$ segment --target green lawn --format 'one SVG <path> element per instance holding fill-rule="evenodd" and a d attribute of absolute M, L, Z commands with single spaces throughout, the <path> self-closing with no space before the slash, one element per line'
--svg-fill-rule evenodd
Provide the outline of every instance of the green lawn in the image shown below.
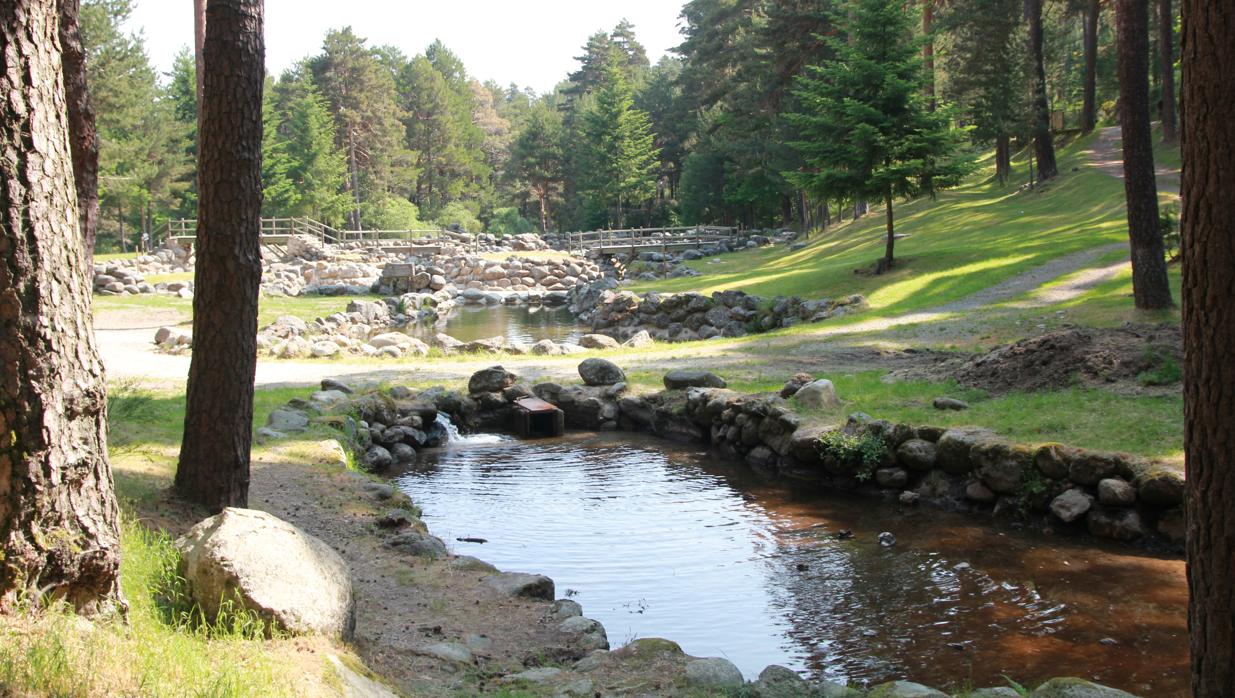
<path fill-rule="evenodd" d="M 736 288 L 762 296 L 793 295 L 814 298 L 863 293 L 870 303 L 872 314 L 899 314 L 956 300 L 1062 255 L 1123 240 L 1126 236 L 1121 182 L 1084 164 L 1087 137 L 1060 150 L 1060 178 L 1034 191 L 1021 191 L 1014 187 L 1026 177 L 1025 162 L 1018 159 L 1014 184 L 1001 188 L 990 179 L 990 169 L 982 169 L 968 184 L 940 195 L 937 200 L 922 199 L 896 204 L 897 232 L 910 236 L 896 242 L 898 265 L 892 272 L 877 276 L 855 274 L 855 270 L 869 268 L 882 253 L 884 242 L 884 214 L 880 208 L 858 221 L 834 226 L 816 235 L 807 248 L 793 253 L 781 246 L 723 256 L 717 264 L 704 259 L 689 264 L 705 276 L 639 283 L 630 288 L 635 291 L 713 291 Z"/>
<path fill-rule="evenodd" d="M 259 327 L 268 325 L 281 315 L 291 315 L 307 320 L 345 311 L 349 302 L 355 300 L 377 300 L 382 297 L 376 295 L 336 297 L 310 295 L 297 297 L 261 297 L 259 303 Z M 170 296 L 149 294 L 137 296 L 95 296 L 94 301 L 94 312 L 173 311 L 179 314 L 179 322 L 189 322 L 192 317 L 192 301 Z"/>

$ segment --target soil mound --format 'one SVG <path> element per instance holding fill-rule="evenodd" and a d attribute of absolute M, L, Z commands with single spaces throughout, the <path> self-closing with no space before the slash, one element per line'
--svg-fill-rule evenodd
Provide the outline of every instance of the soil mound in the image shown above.
<path fill-rule="evenodd" d="M 998 348 L 965 362 L 952 372 L 952 377 L 962 384 L 997 394 L 1021 391 L 1047 391 L 1075 386 L 1100 387 L 1122 391 L 1139 391 L 1145 387 L 1174 385 L 1179 382 L 1183 351 L 1180 328 L 1167 326 L 1126 326 L 1113 329 L 1074 328 L 1056 331 Z"/>

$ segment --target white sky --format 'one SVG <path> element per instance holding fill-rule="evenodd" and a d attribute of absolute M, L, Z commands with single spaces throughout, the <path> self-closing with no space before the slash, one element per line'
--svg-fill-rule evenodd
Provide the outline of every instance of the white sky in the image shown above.
<path fill-rule="evenodd" d="M 422 52 L 437 37 L 461 58 L 472 76 L 482 81 L 492 79 L 503 85 L 513 82 L 545 93 L 577 67 L 574 57 L 580 54 L 588 36 L 598 30 L 611 30 L 623 17 L 631 21 L 653 64 L 671 48 L 681 43 L 677 19 L 683 0 L 431 0 L 266 0 L 266 49 L 268 73 L 277 75 L 303 57 L 318 53 L 326 30 L 349 25 L 372 45 L 392 44 L 411 56 Z M 129 30 L 144 30 L 149 56 L 159 72 L 167 72 L 179 48 L 192 45 L 192 0 L 136 0 Z"/>

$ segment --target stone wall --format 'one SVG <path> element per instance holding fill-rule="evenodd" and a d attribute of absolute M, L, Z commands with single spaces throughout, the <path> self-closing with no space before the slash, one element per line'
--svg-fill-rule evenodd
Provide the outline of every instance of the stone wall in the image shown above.
<path fill-rule="evenodd" d="M 655 339 L 663 341 L 688 341 L 718 337 L 737 337 L 841 316 L 865 307 L 865 300 L 860 294 L 837 299 L 806 300 L 796 297 L 780 297 L 768 299 L 738 291 L 715 292 L 709 296 L 693 292 L 674 294 L 649 293 L 640 295 L 632 292 L 614 290 L 612 284 L 603 283 L 577 292 L 573 308 L 583 322 L 590 323 L 594 331 L 624 340 L 641 331 L 646 331 Z"/>
<path fill-rule="evenodd" d="M 728 457 L 741 460 L 760 472 L 797 480 L 811 487 L 861 492 L 895 498 L 907 506 L 921 504 L 1021 521 L 1061 532 L 1085 532 L 1096 537 L 1176 550 L 1183 544 L 1183 478 L 1175 471 L 1133 456 L 1050 444 L 1017 444 L 983 428 L 898 424 L 855 413 L 844 424 L 810 421 L 796 410 L 797 400 L 771 395 L 743 395 L 725 388 L 723 379 L 702 371 L 673 371 L 665 376 L 666 390 L 648 395 L 630 395 L 620 369 L 603 359 L 589 359 L 580 369 L 584 385 L 539 384 L 528 387 L 500 366 L 485 370 L 485 379 L 474 378 L 466 394 L 442 391 L 438 408 L 450 414 L 464 430 L 508 430 L 514 400 L 532 394 L 563 409 L 568 427 L 577 429 L 646 431 L 670 439 L 707 443 Z M 597 375 L 596 363 L 612 367 Z"/>

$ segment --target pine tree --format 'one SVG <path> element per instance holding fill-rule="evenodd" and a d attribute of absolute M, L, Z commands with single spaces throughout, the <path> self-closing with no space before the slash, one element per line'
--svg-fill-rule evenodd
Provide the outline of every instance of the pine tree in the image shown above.
<path fill-rule="evenodd" d="M 335 144 L 335 131 L 327 103 L 307 76 L 290 75 L 267 92 L 268 96 L 263 105 L 263 164 L 264 210 L 268 215 L 312 218 L 335 224 L 345 216 L 348 208 L 348 197 L 342 192 L 347 180 L 347 165 L 345 157 Z"/>
<path fill-rule="evenodd" d="M 1023 46 L 1023 0 L 954 0 L 941 18 L 940 27 L 952 34 L 949 95 L 955 98 L 966 122 L 973 125 L 971 136 L 977 143 L 994 143 L 996 150 L 996 176 L 1001 183 L 1006 183 L 1011 174 L 1011 138 L 1025 131 L 1026 124 L 1028 73 Z"/>
<path fill-rule="evenodd" d="M 542 232 L 548 231 L 550 202 L 560 194 L 565 175 L 564 170 L 563 135 L 564 129 L 562 114 L 552 106 L 544 102 L 538 102 L 529 112 L 511 148 L 511 175 L 527 183 L 539 203 L 540 225 Z"/>
<path fill-rule="evenodd" d="M 804 156 L 806 171 L 786 173 L 787 178 L 818 197 L 842 196 L 885 201 L 887 221 L 886 253 L 875 269 L 884 272 L 894 264 L 894 197 L 933 194 L 940 188 L 956 184 L 969 169 L 969 163 L 957 154 L 964 134 L 950 125 L 947 110 L 931 111 L 923 87 L 922 62 L 918 42 L 913 39 L 914 10 L 900 0 L 851 0 L 835 18 L 844 36 L 831 39 L 837 58 L 807 71 L 799 80 L 795 93 L 802 110 L 787 116 L 800 131 L 802 139 L 791 144 Z"/>
<path fill-rule="evenodd" d="M 659 167 L 659 153 L 647 114 L 634 107 L 633 90 L 626 78 L 617 59 L 612 57 L 606 69 L 606 82 L 596 93 L 595 103 L 585 115 L 583 125 L 586 136 L 588 171 L 582 189 L 593 203 L 606 207 L 616 204 L 616 223 L 619 228 L 625 225 L 625 205 L 648 200 L 655 192 L 655 177 Z"/>

